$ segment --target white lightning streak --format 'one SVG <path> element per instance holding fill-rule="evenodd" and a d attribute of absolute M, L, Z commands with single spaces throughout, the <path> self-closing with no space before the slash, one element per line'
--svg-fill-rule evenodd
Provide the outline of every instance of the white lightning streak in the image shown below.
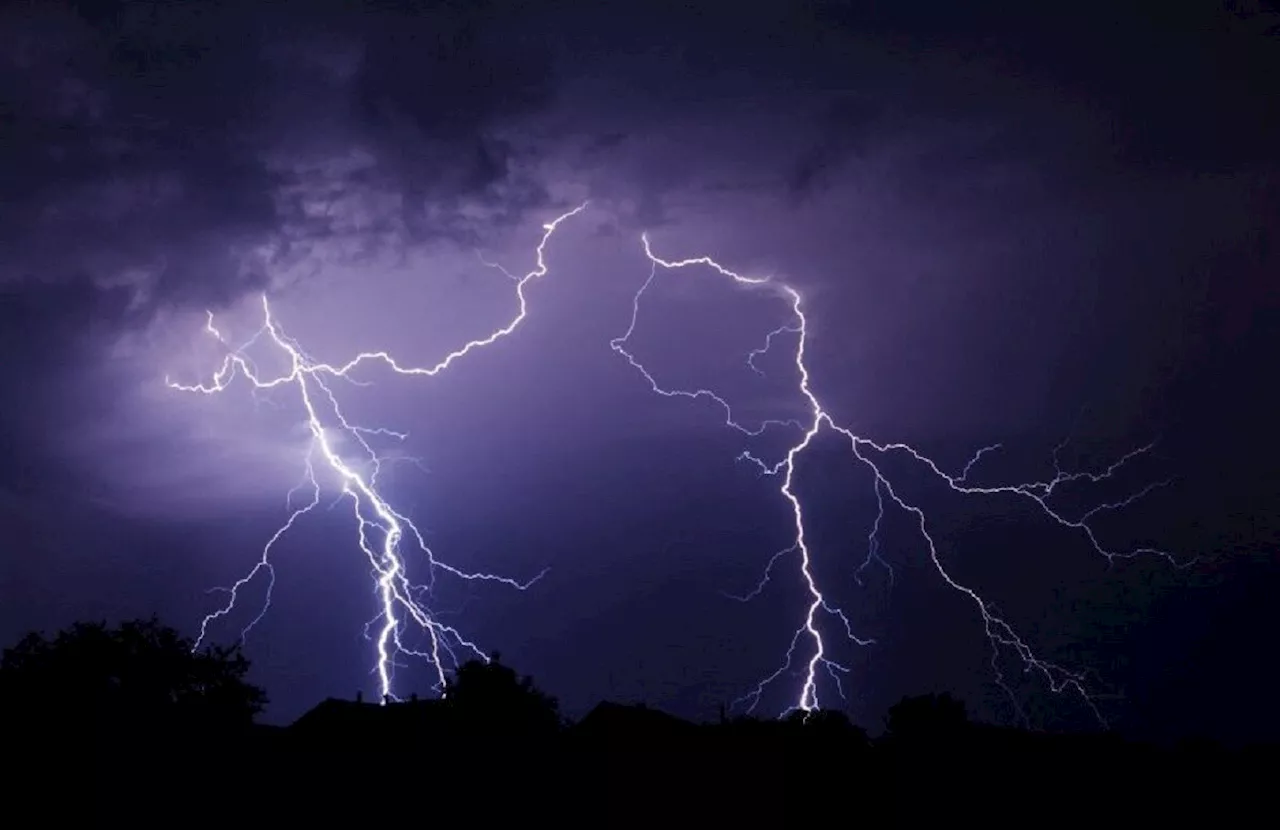
<path fill-rule="evenodd" d="M 976 609 L 993 652 L 992 661 L 997 683 L 1006 691 L 1021 716 L 1021 711 L 997 664 L 1002 653 L 1016 654 L 1028 672 L 1039 673 L 1054 692 L 1069 690 L 1078 694 L 1099 719 L 1103 718 L 1084 682 L 1084 673 L 1070 671 L 1042 659 L 976 590 L 957 581 L 943 566 L 923 508 L 906 500 L 876 461 L 889 454 L 905 454 L 959 495 L 1015 496 L 1030 501 L 1053 522 L 1084 537 L 1095 552 L 1111 562 L 1117 558 L 1153 554 L 1175 561 L 1171 553 L 1147 546 L 1123 551 L 1105 547 L 1088 521 L 1100 512 L 1122 508 L 1169 482 L 1157 482 L 1120 501 L 1102 504 L 1073 519 L 1049 502 L 1060 485 L 1081 480 L 1096 484 L 1113 476 L 1125 463 L 1153 449 L 1150 443 L 1127 454 L 1101 472 L 1065 473 L 1057 463 L 1058 450 L 1054 452 L 1055 476 L 1050 480 L 995 486 L 975 486 L 967 480 L 979 458 L 999 448 L 999 444 L 980 448 L 957 476 L 947 473 L 928 457 L 905 443 L 877 443 L 837 424 L 813 392 L 806 357 L 808 323 L 800 294 L 792 287 L 763 278 L 740 275 L 707 256 L 671 261 L 655 256 L 646 233 L 640 237 L 651 266 L 649 275 L 634 295 L 630 323 L 624 334 L 610 341 L 612 349 L 627 360 L 660 396 L 712 401 L 723 411 L 727 425 L 751 437 L 771 426 L 794 425 L 801 433 L 778 462 L 769 464 L 747 451 L 738 457 L 755 464 L 763 474 L 780 477 L 779 491 L 791 509 L 794 522 L 793 543 L 770 558 L 760 581 L 750 593 L 735 598 L 746 602 L 764 590 L 780 557 L 798 554 L 800 575 L 810 598 L 801 622 L 792 637 L 781 666 L 738 702 L 748 702 L 747 712 L 755 709 L 767 687 L 791 669 L 802 643 L 807 643 L 803 679 L 796 702 L 784 712 L 819 709 L 819 669 L 827 671 L 843 697 L 839 676 L 849 670 L 831 659 L 820 625 L 823 620 L 838 621 L 841 634 L 858 645 L 867 646 L 875 641 L 856 636 L 845 614 L 827 600 L 813 573 L 813 553 L 807 541 L 804 504 L 793 488 L 797 461 L 823 429 L 846 438 L 853 457 L 871 470 L 879 509 L 868 539 L 868 554 L 854 578 L 874 560 L 893 573 L 881 556 L 880 533 L 886 498 L 915 518 L 934 569 L 948 587 L 968 598 Z M 792 320 L 769 333 L 763 346 L 748 353 L 748 365 L 759 373 L 755 361 L 785 335 L 795 335 L 794 366 L 798 379 L 797 390 L 809 414 L 804 422 L 769 420 L 751 427 L 739 423 L 724 396 L 710 389 L 666 389 L 627 348 L 637 326 L 641 299 L 653 284 L 660 269 L 674 271 L 699 265 L 744 287 L 763 287 L 773 290 L 789 304 Z"/>
<path fill-rule="evenodd" d="M 266 599 L 261 610 L 242 631 L 243 638 L 268 610 L 276 575 L 270 557 L 274 544 L 294 527 L 296 522 L 319 504 L 321 487 L 316 475 L 317 461 L 327 467 L 340 480 L 342 496 L 351 497 L 359 547 L 371 565 L 379 612 L 365 629 L 377 648 L 375 669 L 383 701 L 395 698 L 393 687 L 398 655 L 424 657 L 436 671 L 438 689 L 444 690 L 446 655 L 457 664 L 456 648 L 486 660 L 483 650 L 452 627 L 441 623 L 424 602 L 439 571 L 464 580 L 493 581 L 524 591 L 546 573 L 545 569 L 527 582 L 482 572 L 469 572 L 437 559 L 412 521 L 392 507 L 377 485 L 383 459 L 370 445 L 366 436 L 379 435 L 404 440 L 404 433 L 352 424 L 344 415 L 330 384 L 333 377 L 361 386 L 368 384 L 351 377 L 365 363 L 381 363 L 399 375 L 434 377 L 474 350 L 488 346 L 513 333 L 528 315 L 526 286 L 548 272 L 544 249 L 561 223 L 586 209 L 586 202 L 543 226 L 544 232 L 537 246 L 535 267 L 515 281 L 518 311 L 507 324 L 448 353 L 435 364 L 425 367 L 405 367 L 384 351 L 362 353 L 341 366 L 321 363 L 311 358 L 297 342 L 285 334 L 274 317 L 266 295 L 262 297 L 263 326 L 243 345 L 233 348 L 208 315 L 205 331 L 228 347 L 228 353 L 210 381 L 193 385 L 164 380 L 171 389 L 209 395 L 222 392 L 240 375 L 255 392 L 290 386 L 297 391 L 310 437 L 303 482 L 290 492 L 288 520 L 268 539 L 254 568 L 227 589 L 228 601 L 203 619 L 197 649 L 207 637 L 210 623 L 232 612 L 243 588 L 264 572 L 267 577 Z M 288 358 L 289 370 L 274 377 L 263 377 L 244 351 L 265 337 Z M 406 536 L 426 559 L 426 581 L 420 584 L 410 581 L 410 563 L 404 551 Z M 335 448 L 335 435 L 351 439 L 360 451 L 358 461 L 346 457 Z M 404 644 L 405 629 L 415 627 L 426 636 L 425 651 Z M 293 493 L 305 485 L 311 489 L 311 500 L 299 509 L 291 509 Z"/>

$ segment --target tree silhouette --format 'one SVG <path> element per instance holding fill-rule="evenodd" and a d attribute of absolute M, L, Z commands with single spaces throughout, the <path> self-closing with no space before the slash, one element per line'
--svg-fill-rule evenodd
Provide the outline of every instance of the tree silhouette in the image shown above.
<path fill-rule="evenodd" d="M 862 748 L 869 745 L 869 737 L 865 730 L 853 724 L 844 712 L 831 709 L 819 709 L 810 711 L 798 710 L 791 712 L 781 723 L 789 732 L 813 740 L 820 740 L 839 744 L 848 748 Z"/>
<path fill-rule="evenodd" d="M 76 623 L 50 639 L 39 633 L 30 633 L 0 657 L 0 699 L 5 716 L 18 727 L 32 730 L 59 729 L 100 732 L 247 727 L 268 701 L 265 692 L 244 679 L 250 665 L 237 648 L 212 647 L 196 652 L 192 641 L 154 619 L 129 621 L 111 629 L 104 623 Z"/>
<path fill-rule="evenodd" d="M 558 701 L 535 686 L 531 677 L 518 678 L 516 671 L 499 663 L 499 655 L 494 653 L 488 662 L 473 659 L 459 667 L 446 686 L 444 702 L 457 722 L 467 727 L 510 732 L 553 732 L 561 726 Z"/>
<path fill-rule="evenodd" d="M 888 733 L 893 740 L 914 742 L 952 739 L 964 733 L 970 724 L 964 702 L 953 697 L 948 693 L 905 697 L 889 709 L 887 721 Z"/>

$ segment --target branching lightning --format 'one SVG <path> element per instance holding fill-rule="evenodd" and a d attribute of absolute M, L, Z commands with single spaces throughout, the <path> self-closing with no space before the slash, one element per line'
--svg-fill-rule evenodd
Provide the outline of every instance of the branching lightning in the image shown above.
<path fill-rule="evenodd" d="M 1011 656 L 1055 692 L 1074 692 L 1103 720 L 1083 673 L 1042 659 L 987 598 L 972 586 L 957 581 L 942 562 L 926 510 L 908 498 L 885 470 L 884 460 L 901 457 L 960 496 L 1021 498 L 1065 532 L 1074 533 L 1106 561 L 1154 554 L 1180 566 L 1171 552 L 1151 547 L 1120 549 L 1105 545 L 1092 523 L 1100 514 L 1124 508 L 1170 482 L 1157 481 L 1120 500 L 1102 503 L 1073 516 L 1054 499 L 1065 484 L 1106 482 L 1131 461 L 1153 450 L 1152 443 L 1131 451 L 1101 471 L 1066 472 L 1058 461 L 1063 445 L 1054 448 L 1052 479 L 995 485 L 975 485 L 970 478 L 983 457 L 1002 448 L 998 443 L 980 448 L 956 474 L 904 442 L 877 442 L 839 424 L 814 392 L 806 356 L 810 330 L 800 292 L 769 277 L 746 277 L 705 256 L 671 261 L 655 255 L 647 235 L 641 237 L 650 272 L 633 296 L 629 326 L 609 344 L 660 396 L 712 403 L 723 416 L 725 425 L 749 437 L 785 431 L 795 436 L 779 459 L 768 461 L 746 450 L 738 458 L 779 482 L 778 491 L 792 513 L 791 543 L 771 555 L 755 588 L 733 598 L 746 603 L 767 589 L 779 563 L 794 557 L 808 599 L 779 666 L 740 700 L 749 713 L 758 706 L 767 688 L 789 673 L 801 677 L 799 692 L 787 711 L 816 711 L 830 688 L 844 696 L 843 680 L 851 671 L 834 657 L 831 633 L 858 646 L 871 646 L 876 640 L 857 634 L 847 614 L 828 598 L 814 571 L 815 553 L 808 540 L 806 507 L 795 487 L 799 460 L 824 431 L 846 442 L 852 459 L 869 471 L 877 506 L 864 558 L 852 575 L 859 583 L 868 567 L 884 567 L 892 582 L 894 571 L 883 555 L 882 531 L 888 508 L 895 506 L 913 520 L 934 571 L 946 586 L 971 602 L 988 641 L 995 678 L 1021 716 L 1019 704 L 1001 669 L 1001 659 Z M 372 436 L 404 441 L 405 433 L 353 424 L 342 412 L 334 381 L 367 385 L 354 376 L 361 365 L 378 364 L 401 376 L 436 376 L 467 355 L 512 334 L 527 316 L 526 286 L 546 274 L 545 247 L 560 225 L 586 208 L 585 203 L 544 225 L 534 268 L 521 277 L 487 260 L 515 283 L 518 311 L 505 325 L 450 352 L 432 366 L 405 366 L 386 351 L 362 352 L 341 365 L 319 362 L 283 331 L 264 295 L 262 327 L 245 343 L 234 347 L 208 318 L 206 332 L 228 348 L 223 363 L 209 382 L 191 385 L 165 380 L 172 389 L 209 395 L 222 392 L 239 376 L 258 394 L 286 387 L 296 390 L 310 438 L 300 483 L 287 495 L 288 518 L 267 541 L 252 569 L 224 591 L 227 600 L 203 619 L 197 647 L 209 636 L 210 625 L 234 611 L 241 591 L 254 580 L 266 579 L 266 601 L 241 634 L 246 635 L 268 610 L 276 575 L 270 558 L 275 544 L 321 503 L 320 468 L 334 473 L 340 483 L 339 499 L 350 498 L 358 545 L 371 565 L 378 612 L 365 628 L 376 649 L 375 669 L 383 699 L 394 699 L 394 675 L 402 657 L 420 657 L 434 668 L 440 689 L 444 687 L 446 659 L 456 665 L 459 651 L 484 659 L 484 652 L 452 626 L 444 625 L 427 605 L 436 577 L 442 573 L 461 580 L 491 581 L 524 591 L 546 572 L 525 581 L 459 568 L 437 559 L 414 523 L 391 505 L 378 483 L 386 458 L 373 449 Z M 747 423 L 739 419 L 725 395 L 710 388 L 667 388 L 630 350 L 643 299 L 661 273 L 700 268 L 741 287 L 768 290 L 785 302 L 791 319 L 766 334 L 761 345 L 747 353 L 748 368 L 763 375 L 756 361 L 784 342 L 790 343 L 798 398 L 805 416 Z M 288 360 L 287 372 L 264 377 L 245 351 L 264 340 Z M 411 551 L 426 560 L 423 579 L 411 579 Z M 342 453 L 339 442 L 356 448 Z"/>
<path fill-rule="evenodd" d="M 333 386 L 338 379 L 360 386 L 367 383 L 355 379 L 354 372 L 364 364 L 377 363 L 405 376 L 436 376 L 476 349 L 484 348 L 513 333 L 527 316 L 526 286 L 547 273 L 544 249 L 560 224 L 584 210 L 585 203 L 544 225 L 534 268 L 520 278 L 501 268 L 515 283 L 519 309 L 506 325 L 467 343 L 428 367 L 403 366 L 385 351 L 361 353 L 343 365 L 318 362 L 280 328 L 265 294 L 262 298 L 263 325 L 242 345 L 234 348 L 215 326 L 210 312 L 205 331 L 229 349 L 220 367 L 209 382 L 191 385 L 165 380 L 171 389 L 210 395 L 224 391 L 239 375 L 258 393 L 290 386 L 297 393 L 310 437 L 302 481 L 288 495 L 289 517 L 267 541 L 254 567 L 227 589 L 225 602 L 202 620 L 197 649 L 209 635 L 209 625 L 233 612 L 241 591 L 255 579 L 266 578 L 266 599 L 261 609 L 242 631 L 242 638 L 267 612 L 275 579 L 271 556 L 274 545 L 321 502 L 321 486 L 316 467 L 328 468 L 340 481 L 341 497 L 351 499 L 359 547 L 371 565 L 379 613 L 365 628 L 376 649 L 375 670 L 383 700 L 394 699 L 394 676 L 399 656 L 423 657 L 435 670 L 439 689 L 443 690 L 447 659 L 457 665 L 459 650 L 484 660 L 485 653 L 456 629 L 441 622 L 427 605 L 435 579 L 441 573 L 463 580 L 493 581 L 524 591 L 545 574 L 545 570 L 527 581 L 460 569 L 437 558 L 414 523 L 392 506 L 377 482 L 384 460 L 368 440 L 375 435 L 403 440 L 406 434 L 352 424 L 343 413 Z M 288 360 L 287 372 L 264 378 L 245 351 L 264 338 Z M 416 569 L 405 548 L 416 548 L 426 561 L 424 580 L 414 582 L 409 573 Z M 423 647 L 411 644 L 409 634 L 414 628 L 423 635 Z M 305 504 L 294 508 L 294 496 L 301 490 L 309 494 Z M 353 444 L 357 452 L 345 454 L 338 447 L 343 441 Z"/>
<path fill-rule="evenodd" d="M 1095 553 L 1111 562 L 1119 558 L 1155 554 L 1177 564 L 1170 552 L 1149 547 L 1121 550 L 1105 546 L 1090 522 L 1102 512 L 1121 509 L 1169 482 L 1154 482 L 1120 501 L 1103 503 L 1073 518 L 1052 503 L 1060 486 L 1073 482 L 1099 483 L 1113 477 L 1124 465 L 1153 448 L 1150 444 L 1128 453 L 1101 472 L 1065 472 L 1057 461 L 1063 445 L 1055 449 L 1053 479 L 995 486 L 977 486 L 968 481 L 980 458 L 1001 448 L 997 444 L 980 448 L 957 475 L 948 473 L 927 456 L 905 443 L 878 443 L 838 424 L 813 391 L 806 356 L 808 322 L 800 293 L 767 277 L 742 276 L 707 256 L 671 261 L 655 255 L 646 234 L 641 239 L 650 264 L 649 275 L 634 295 L 630 323 L 624 334 L 610 341 L 613 349 L 641 374 L 655 393 L 666 397 L 708 401 L 721 409 L 727 425 L 747 436 L 756 436 L 771 428 L 792 428 L 799 434 L 780 459 L 770 463 L 747 451 L 738 457 L 780 481 L 779 492 L 790 508 L 794 521 L 793 542 L 768 560 L 762 578 L 750 593 L 735 598 L 746 602 L 764 591 L 779 561 L 793 555 L 798 561 L 799 573 L 809 599 L 780 666 L 737 702 L 754 711 L 767 687 L 801 663 L 801 688 L 789 711 L 811 711 L 821 707 L 819 688 L 823 675 L 830 676 L 836 692 L 843 697 L 842 679 L 850 670 L 833 659 L 823 628 L 834 625 L 839 635 L 862 647 L 875 642 L 856 635 L 845 612 L 828 600 L 813 571 L 814 553 L 806 539 L 806 508 L 794 489 L 798 460 L 825 429 L 847 441 L 852 458 L 871 473 L 878 511 L 868 538 L 868 555 L 854 575 L 860 581 L 864 569 L 876 562 L 894 574 L 882 557 L 880 535 L 887 502 L 896 506 L 914 519 L 932 565 L 944 583 L 973 603 L 990 645 L 995 678 L 1025 721 L 1024 715 L 1000 668 L 1001 656 L 1012 653 L 1028 672 L 1040 675 L 1052 691 L 1077 693 L 1101 721 L 1102 716 L 1081 672 L 1069 670 L 1041 658 L 977 589 L 956 580 L 941 561 L 925 510 L 907 499 L 884 471 L 882 458 L 903 455 L 958 494 L 969 496 L 1010 496 L 1027 500 L 1055 524 L 1082 537 Z M 781 340 L 794 337 L 793 363 L 798 380 L 796 390 L 808 414 L 803 420 L 768 420 L 756 425 L 745 425 L 735 417 L 733 408 L 722 394 L 707 388 L 689 390 L 665 388 L 628 348 L 637 327 L 642 299 L 661 273 L 697 267 L 742 286 L 772 290 L 789 305 L 790 321 L 767 334 L 763 345 L 748 354 L 748 366 L 759 374 L 755 361 Z"/>

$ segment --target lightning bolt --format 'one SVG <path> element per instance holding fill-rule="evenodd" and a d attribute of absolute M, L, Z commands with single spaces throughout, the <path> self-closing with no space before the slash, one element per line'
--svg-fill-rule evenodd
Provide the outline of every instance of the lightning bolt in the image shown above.
<path fill-rule="evenodd" d="M 399 375 L 434 377 L 474 351 L 489 346 L 512 334 L 528 315 L 526 287 L 548 272 L 544 250 L 559 226 L 588 207 L 584 203 L 542 226 L 544 232 L 536 248 L 535 267 L 519 278 L 497 266 L 515 282 L 518 312 L 503 326 L 448 353 L 435 364 L 423 367 L 403 366 L 385 351 L 361 353 L 340 366 L 319 362 L 281 328 L 265 295 L 261 298 L 263 325 L 244 343 L 235 348 L 218 329 L 210 312 L 204 331 L 229 349 L 220 367 L 208 382 L 184 385 L 165 378 L 166 386 L 179 391 L 212 395 L 225 391 L 239 376 L 257 393 L 289 387 L 296 392 L 310 437 L 302 480 L 287 496 L 288 518 L 267 541 L 252 569 L 227 589 L 225 602 L 202 619 L 196 649 L 208 638 L 210 625 L 234 611 L 242 589 L 258 578 L 266 578 L 266 597 L 262 607 L 240 634 L 243 639 L 269 609 L 276 575 L 270 558 L 274 545 L 320 504 L 322 488 L 316 467 L 328 468 L 340 483 L 339 499 L 348 498 L 353 510 L 358 547 L 371 564 L 378 614 L 365 626 L 365 634 L 375 643 L 375 669 L 383 701 L 395 699 L 394 677 L 401 655 L 422 658 L 435 669 L 438 690 L 444 691 L 446 658 L 456 667 L 459 651 L 486 661 L 485 653 L 455 628 L 441 622 L 428 605 L 436 577 L 442 573 L 462 580 L 496 582 L 522 591 L 546 574 L 546 570 L 523 582 L 505 576 L 464 570 L 437 558 L 414 523 L 391 505 L 377 482 L 385 459 L 368 440 L 375 435 L 403 440 L 407 434 L 354 424 L 344 415 L 333 386 L 339 379 L 360 387 L 369 384 L 354 377 L 356 370 L 367 364 L 381 364 Z M 273 376 L 264 376 L 244 351 L 263 340 L 287 358 L 288 370 Z M 425 559 L 425 579 L 415 582 L 411 577 L 410 547 Z M 294 497 L 301 490 L 310 494 L 303 505 L 294 508 Z M 418 642 L 410 642 L 411 631 L 419 633 Z M 351 451 L 341 451 L 339 444 L 350 444 Z"/>
<path fill-rule="evenodd" d="M 955 579 L 941 560 L 925 509 L 905 497 L 883 468 L 883 459 L 902 455 L 955 492 L 967 496 L 1009 496 L 1027 500 L 1053 523 L 1082 537 L 1092 550 L 1110 563 L 1119 558 L 1154 554 L 1178 564 L 1171 552 L 1149 547 L 1122 550 L 1106 547 L 1090 522 L 1101 513 L 1126 507 L 1170 481 L 1152 483 L 1120 501 L 1100 504 L 1073 518 L 1052 501 L 1061 486 L 1073 482 L 1101 483 L 1113 477 L 1125 464 L 1153 449 L 1153 443 L 1133 450 L 1100 472 L 1066 472 L 1058 462 L 1061 444 L 1054 451 L 1054 476 L 1047 480 L 991 486 L 972 485 L 968 480 L 980 458 L 1001 448 L 998 444 L 980 448 L 956 475 L 906 443 L 879 443 L 837 423 L 813 391 L 806 357 L 808 322 L 800 292 L 769 277 L 744 276 L 705 256 L 670 261 L 654 254 L 647 233 L 640 237 L 651 268 L 634 296 L 629 327 L 610 347 L 638 371 L 654 392 L 664 397 L 706 401 L 722 411 L 726 425 L 750 437 L 772 429 L 792 429 L 798 435 L 779 459 L 770 463 L 747 450 L 737 457 L 779 481 L 779 493 L 789 506 L 794 522 L 792 543 L 769 559 L 761 579 L 750 593 L 733 598 L 746 602 L 764 591 L 779 560 L 794 555 L 809 599 L 780 666 L 735 703 L 753 712 L 767 688 L 801 661 L 803 681 L 793 704 L 782 714 L 820 709 L 820 681 L 829 676 L 839 696 L 844 694 L 841 678 L 851 671 L 833 658 L 823 628 L 834 627 L 841 637 L 859 646 L 871 646 L 875 640 L 857 635 L 844 612 L 827 598 L 813 571 L 814 553 L 806 538 L 806 508 L 794 488 L 798 462 L 824 429 L 846 441 L 853 460 L 871 473 L 878 509 L 868 540 L 868 555 L 854 576 L 860 581 L 862 571 L 874 562 L 894 572 L 881 557 L 880 532 L 887 505 L 894 505 L 914 519 L 933 568 L 946 586 L 971 601 L 989 642 L 996 682 L 1008 696 L 1021 720 L 1027 719 L 999 666 L 1002 655 L 1013 654 L 1028 672 L 1038 674 L 1054 693 L 1068 691 L 1079 696 L 1101 722 L 1106 723 L 1086 683 L 1084 672 L 1069 670 L 1039 657 L 1012 625 L 976 589 Z M 763 345 L 747 354 L 748 367 L 761 374 L 755 362 L 781 340 L 791 338 L 797 393 L 807 413 L 803 420 L 766 420 L 755 425 L 740 423 L 725 395 L 708 388 L 676 389 L 664 387 L 628 348 L 637 327 L 642 299 L 661 273 L 699 268 L 743 288 L 771 290 L 788 305 L 790 321 L 768 333 Z"/>

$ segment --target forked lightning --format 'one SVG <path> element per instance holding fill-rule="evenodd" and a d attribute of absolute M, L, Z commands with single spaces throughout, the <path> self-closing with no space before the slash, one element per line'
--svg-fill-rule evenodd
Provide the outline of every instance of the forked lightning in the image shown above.
<path fill-rule="evenodd" d="M 436 671 L 438 689 L 444 690 L 446 659 L 457 665 L 457 648 L 483 660 L 486 653 L 452 626 L 440 622 L 427 605 L 433 584 L 439 572 L 459 579 L 493 581 L 524 591 L 546 572 L 525 581 L 461 569 L 436 558 L 414 523 L 392 506 L 377 484 L 382 460 L 367 439 L 374 433 L 404 439 L 404 434 L 354 425 L 344 416 L 333 388 L 334 380 L 352 381 L 354 372 L 364 364 L 381 364 L 400 375 L 435 376 L 474 350 L 488 346 L 513 333 L 527 316 L 526 286 L 546 273 L 545 248 L 560 224 L 586 209 L 585 203 L 547 223 L 537 248 L 535 268 L 515 280 L 518 311 L 505 325 L 450 352 L 432 366 L 403 366 L 385 351 L 361 353 L 341 366 L 318 362 L 281 329 L 264 294 L 262 298 L 263 325 L 243 346 L 233 349 L 209 317 L 205 330 L 230 349 L 211 381 L 193 386 L 165 380 L 172 389 L 207 394 L 223 392 L 239 375 L 257 391 L 288 387 L 295 389 L 305 412 L 305 423 L 311 437 L 302 486 L 311 494 L 305 505 L 292 510 L 284 524 L 268 539 L 254 568 L 226 590 L 226 602 L 203 619 L 197 648 L 207 639 L 210 623 L 232 612 L 245 585 L 266 574 L 267 602 L 241 633 L 246 635 L 268 609 L 275 575 L 271 559 L 272 547 L 305 515 L 320 503 L 321 488 L 316 476 L 317 463 L 336 473 L 343 495 L 351 499 L 359 547 L 372 566 L 379 612 L 365 629 L 376 645 L 376 671 L 383 700 L 395 699 L 394 676 L 400 654 L 425 658 Z M 288 358 L 288 371 L 272 377 L 262 377 L 244 351 L 265 337 Z M 358 450 L 358 458 L 347 457 L 337 449 L 335 434 L 350 440 Z M 425 561 L 425 573 L 419 581 L 410 576 L 420 567 L 407 555 L 415 550 Z M 407 642 L 412 627 L 425 634 L 423 647 Z"/>
<path fill-rule="evenodd" d="M 806 508 L 794 489 L 798 461 L 824 429 L 844 438 L 854 459 L 870 471 L 879 508 L 869 536 L 867 555 L 855 577 L 873 561 L 884 565 L 880 536 L 886 498 L 914 518 L 933 567 L 945 584 L 970 600 L 979 616 L 992 649 L 992 664 L 998 681 L 1021 716 L 1022 710 L 1000 671 L 999 659 L 1006 649 L 1019 658 L 1027 670 L 1038 673 L 1054 692 L 1069 690 L 1081 696 L 1097 717 L 1103 719 L 1081 673 L 1042 659 L 977 590 L 954 579 L 941 560 L 924 510 L 904 497 L 877 461 L 891 454 L 904 454 L 958 493 L 973 496 L 1009 495 L 1027 499 L 1055 524 L 1080 535 L 1095 552 L 1109 560 L 1151 554 L 1175 561 L 1172 553 L 1154 548 L 1118 550 L 1104 546 L 1090 521 L 1104 511 L 1120 509 L 1169 482 L 1152 483 L 1121 501 L 1100 504 L 1073 519 L 1051 503 L 1056 490 L 1065 483 L 1078 481 L 1101 482 L 1113 476 L 1126 463 L 1152 449 L 1150 444 L 1128 453 L 1102 472 L 1064 472 L 1056 461 L 1053 479 L 995 486 L 975 486 L 966 481 L 980 457 L 999 448 L 998 444 L 979 449 L 958 475 L 949 474 L 930 458 L 905 443 L 879 443 L 838 424 L 813 391 L 806 356 L 808 321 L 799 291 L 767 277 L 744 276 L 705 256 L 671 261 L 655 255 L 646 233 L 641 240 L 650 265 L 649 274 L 634 296 L 629 327 L 610 346 L 641 374 L 655 393 L 668 397 L 710 401 L 724 414 L 727 426 L 754 437 L 769 429 L 794 429 L 798 435 L 779 460 L 770 463 L 747 451 L 738 457 L 780 481 L 779 492 L 790 507 L 794 522 L 793 542 L 768 560 L 763 577 L 752 592 L 736 598 L 747 602 L 764 590 L 778 561 L 791 554 L 797 558 L 799 574 L 809 598 L 780 667 L 740 700 L 752 712 L 767 687 L 793 669 L 803 646 L 800 689 L 789 711 L 820 709 L 819 681 L 824 671 L 843 697 L 841 677 L 850 671 L 833 657 L 822 627 L 834 623 L 840 635 L 863 647 L 875 642 L 856 635 L 845 612 L 827 599 L 813 572 L 813 552 L 806 538 Z M 667 388 L 627 349 L 638 325 L 641 301 L 660 273 L 701 267 L 742 287 L 772 290 L 789 306 L 791 320 L 768 333 L 762 346 L 748 353 L 748 366 L 760 373 L 755 361 L 786 336 L 792 338 L 797 395 L 807 414 L 803 420 L 767 420 L 755 425 L 741 423 L 724 394 L 705 387 L 691 390 Z"/>

